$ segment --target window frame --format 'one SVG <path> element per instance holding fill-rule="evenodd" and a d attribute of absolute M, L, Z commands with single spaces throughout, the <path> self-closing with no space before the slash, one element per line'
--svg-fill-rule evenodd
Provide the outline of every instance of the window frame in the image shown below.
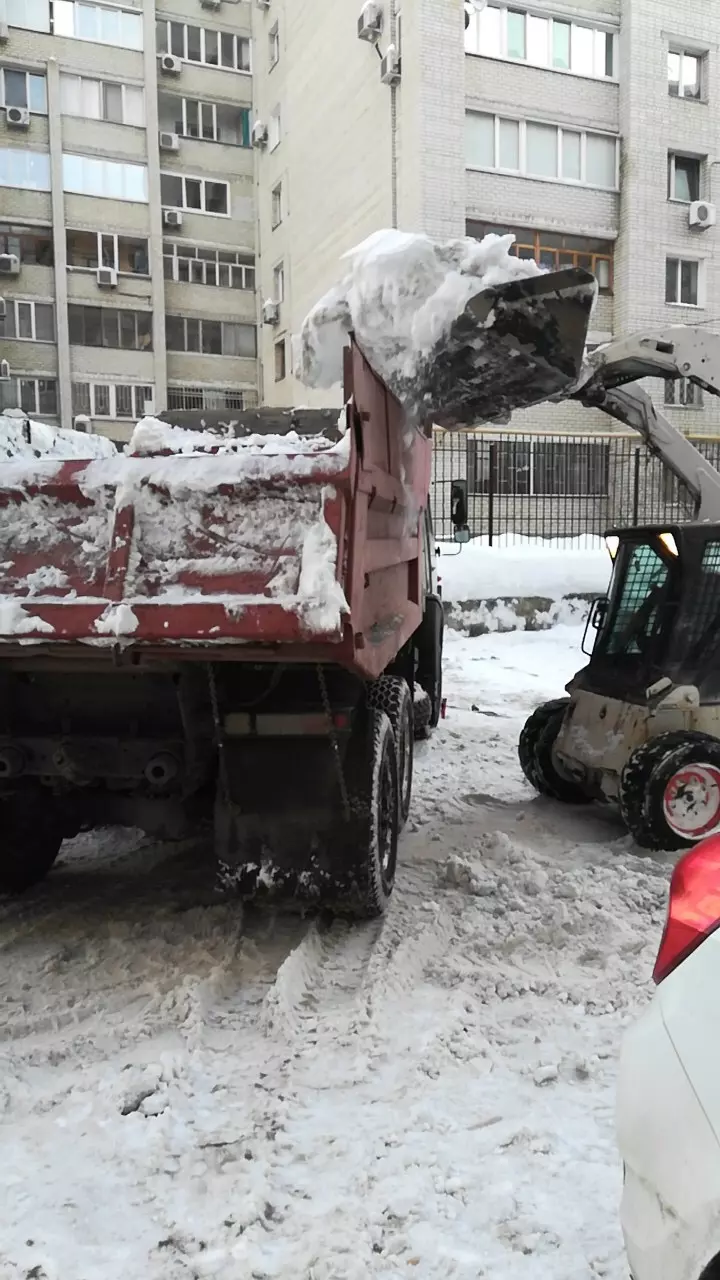
<path fill-rule="evenodd" d="M 687 206 L 698 200 L 702 200 L 705 187 L 705 168 L 708 158 L 684 152 L 669 150 L 668 155 L 668 192 L 667 196 L 668 202 Z M 676 163 L 678 159 L 692 162 L 697 165 L 697 178 L 698 194 L 687 199 L 676 194 Z"/>
<path fill-rule="evenodd" d="M 253 255 L 239 250 L 174 241 L 163 240 L 163 261 L 164 279 L 177 283 L 199 284 L 207 287 L 227 288 L 254 292 L 256 287 L 256 263 Z M 181 260 L 190 263 L 195 262 L 204 264 L 203 270 L 195 272 L 201 278 L 191 279 L 193 273 L 188 266 L 188 280 L 181 279 L 178 264 Z M 236 261 L 231 263 L 221 262 L 220 254 L 234 253 Z M 215 281 L 207 279 L 207 266 L 217 266 Z M 228 267 L 228 285 L 222 283 L 220 267 Z M 165 265 L 169 260 L 172 264 L 171 275 L 166 274 Z M 242 283 L 236 284 L 234 279 L 237 272 Z M 247 271 L 252 273 L 252 281 L 248 284 Z M 207 257 L 210 252 L 216 254 L 214 259 Z M 170 245 L 172 252 L 167 252 Z"/>
<path fill-rule="evenodd" d="M 21 384 L 33 384 L 34 390 L 34 409 L 24 411 L 41 417 L 46 416 L 58 417 L 59 413 L 58 380 L 55 376 L 25 374 L 16 376 L 15 381 L 18 405 L 22 407 L 22 397 Z M 54 390 L 55 406 L 54 410 L 44 409 L 40 406 L 40 383 L 53 384 Z"/>
<path fill-rule="evenodd" d="M 6 298 L 7 315 L 12 311 L 14 334 L 9 334 L 7 330 L 7 317 L 4 323 L 4 338 L 9 341 L 28 342 L 35 342 L 50 345 L 57 345 L 57 328 L 55 304 L 53 300 L 16 298 Z M 43 306 L 50 307 L 52 314 L 53 337 L 49 338 L 37 338 L 37 321 L 36 306 Z M 31 336 L 22 336 L 18 334 L 18 307 L 29 307 L 31 318 Z"/>
<path fill-rule="evenodd" d="M 62 152 L 62 189 L 65 194 L 89 195 L 93 198 L 99 199 L 106 198 L 147 205 L 149 203 L 148 164 L 135 161 L 109 159 L 103 156 L 92 156 L 77 152 Z M 71 161 L 89 162 L 95 164 L 111 165 L 121 169 L 131 169 L 142 175 L 144 182 L 144 194 L 141 198 L 136 195 L 118 195 L 113 192 L 109 192 L 104 189 L 99 191 L 77 190 L 66 185 L 67 180 L 65 165 L 66 160 Z"/>
<path fill-rule="evenodd" d="M 549 120 L 501 114 L 473 109 L 466 109 L 466 134 L 465 171 L 492 173 L 589 190 L 596 190 L 617 194 L 620 189 L 620 136 L 611 132 L 597 129 L 568 127 Z M 580 135 L 580 165 L 581 175 L 579 179 L 534 174 L 527 170 L 527 125 L 554 129 L 556 133 L 557 170 L 561 170 L 563 151 L 563 138 L 565 134 Z M 510 122 L 518 125 L 518 168 L 514 169 L 495 164 L 491 166 L 469 163 L 467 156 L 467 138 L 470 118 L 480 116 L 493 120 L 493 153 L 495 161 L 500 159 L 500 124 Z M 613 142 L 615 147 L 614 186 L 603 186 L 587 181 L 582 175 L 587 172 L 587 142 L 590 137 L 607 139 Z"/>
<path fill-rule="evenodd" d="M 608 496 L 610 488 L 611 442 L 606 439 L 599 440 L 591 435 L 566 439 L 561 436 L 540 434 L 531 436 L 516 436 L 489 437 L 485 435 L 469 435 L 467 440 L 466 469 L 469 496 L 478 499 L 487 498 L 490 493 L 506 498 L 539 501 L 575 501 L 580 497 L 600 499 Z M 601 462 L 601 484 L 592 487 L 581 478 L 578 486 L 569 486 L 563 493 L 550 486 L 538 489 L 535 477 L 542 474 L 542 466 L 535 452 L 549 445 L 559 451 L 564 446 L 568 449 L 577 449 L 586 446 L 588 477 L 591 471 L 590 459 L 595 455 Z M 479 448 L 485 440 L 488 448 L 493 442 L 508 453 L 498 459 L 498 472 L 502 478 L 503 473 L 509 478 L 527 470 L 527 488 L 525 492 L 515 484 L 498 484 L 492 489 L 489 471 L 485 487 L 479 487 L 478 476 L 482 477 L 482 469 L 477 463 L 484 460 Z M 566 475 L 578 475 L 577 466 L 574 472 L 569 466 L 572 456 L 568 453 L 565 465 Z M 556 474 L 556 467 L 548 467 L 547 474 Z"/>
<path fill-rule="evenodd" d="M 25 104 L 9 104 L 18 105 L 29 110 L 30 114 L 46 118 L 48 114 L 47 89 L 47 77 L 45 73 L 28 69 L 22 66 L 2 65 L 0 69 L 0 108 L 4 109 L 8 106 L 6 94 L 5 76 L 8 72 L 25 77 Z M 45 103 L 44 110 L 38 110 L 31 105 L 30 77 L 43 81 L 44 87 L 44 95 Z"/>
<path fill-rule="evenodd" d="M 67 32 L 57 30 L 57 9 L 51 13 L 50 32 L 52 34 L 99 44 L 108 47 L 115 47 L 117 43 L 116 39 L 107 40 L 94 38 L 78 33 L 76 19 L 78 4 L 81 3 L 83 8 L 89 8 L 103 12 L 119 13 L 132 18 L 139 18 L 139 33 L 140 43 L 136 45 L 130 44 L 124 46 L 134 52 L 144 52 L 144 38 L 143 15 L 137 9 L 125 8 L 121 5 L 109 4 L 105 5 L 95 3 L 91 0 L 64 0 L 71 5 L 73 10 L 72 21 L 73 30 L 71 35 Z"/>
<path fill-rule="evenodd" d="M 136 421 L 147 413 L 147 403 L 154 404 L 154 390 L 151 384 L 139 383 L 125 383 L 121 384 L 85 381 L 80 379 L 74 379 L 71 383 L 72 413 L 73 417 L 87 412 L 90 418 L 116 419 L 120 421 Z M 131 390 L 131 409 L 128 414 L 118 411 L 118 388 Z M 75 387 L 87 388 L 89 409 L 79 408 L 75 402 Z M 97 409 L 97 392 L 100 389 L 108 392 L 108 401 L 110 412 L 104 413 Z M 150 391 L 150 396 L 139 396 L 141 391 Z M 142 399 L 143 406 L 142 412 L 138 409 Z"/>
<path fill-rule="evenodd" d="M 270 114 L 268 124 L 268 150 L 272 153 L 279 147 L 282 137 L 282 118 L 280 105 L 278 103 Z"/>
<path fill-rule="evenodd" d="M 10 182 L 4 183 L 0 177 L 0 188 L 20 190 L 38 191 L 47 193 L 51 191 L 51 182 L 50 159 L 49 151 L 35 150 L 31 148 L 12 147 L 0 145 L 0 165 L 5 156 L 12 157 L 17 163 L 22 156 L 25 167 L 25 178 L 32 168 L 31 162 L 40 163 L 46 167 L 47 177 L 40 186 L 35 182 Z"/>
<path fill-rule="evenodd" d="M 258 343 L 257 326 L 250 321 L 234 320 L 218 320 L 212 317 L 185 316 L 171 313 L 166 316 L 167 321 L 182 323 L 184 347 L 180 348 L 172 347 L 167 339 L 167 351 L 176 354 L 193 354 L 205 357 L 256 360 L 258 351 Z M 225 325 L 231 325 L 252 330 L 254 334 L 255 355 L 239 355 L 230 354 L 225 351 L 226 342 Z M 216 325 L 220 325 L 220 338 L 221 350 L 217 352 L 205 350 L 205 325 Z M 197 326 L 197 346 L 188 345 L 189 325 Z"/>
<path fill-rule="evenodd" d="M 689 308 L 693 310 L 702 310 L 705 306 L 705 259 L 684 254 L 676 254 L 672 252 L 666 252 L 665 258 L 666 268 L 666 278 L 665 305 L 677 308 Z M 682 268 L 683 262 L 697 266 L 697 301 L 693 303 L 681 301 L 682 283 Z M 667 272 L 668 264 L 673 261 L 677 263 L 676 280 L 676 286 L 677 300 L 668 300 L 667 295 Z"/>
<path fill-rule="evenodd" d="M 472 57 L 482 57 L 604 83 L 617 84 L 619 80 L 618 61 L 619 29 L 609 24 L 578 21 L 575 15 L 570 16 L 533 10 L 510 4 L 493 4 L 486 7 L 500 13 L 500 53 L 485 53 L 480 48 L 481 12 L 473 13 L 465 33 L 465 55 Z M 569 27 L 570 64 L 572 59 L 573 28 L 580 28 L 591 32 L 593 36 L 601 35 L 612 38 L 612 54 L 613 70 L 612 75 L 591 73 L 553 64 L 553 22 Z M 528 19 L 540 19 L 548 22 L 547 50 L 548 62 L 536 62 L 528 59 Z M 508 13 L 521 15 L 525 19 L 524 28 L 525 57 L 521 58 L 508 54 Z M 474 48 L 469 47 L 474 42 Z"/>
<path fill-rule="evenodd" d="M 183 28 L 183 53 L 178 55 L 182 61 L 194 65 L 200 65 L 248 76 L 253 75 L 252 37 L 235 32 L 201 26 L 186 21 L 158 16 L 156 20 L 156 41 L 158 54 L 173 53 L 170 25 Z M 230 67 L 220 62 L 208 62 L 206 56 L 207 32 L 218 37 L 218 51 L 222 48 L 222 36 L 232 38 L 234 43 L 235 57 L 235 66 Z M 201 56 L 199 60 L 188 58 L 189 45 L 188 34 L 189 29 L 199 30 L 200 34 L 200 46 Z M 247 44 L 248 68 L 242 68 L 238 65 L 241 42 Z M 166 24 L 165 42 L 157 41 L 157 29 L 161 24 Z M 165 43 L 165 49 L 160 48 L 161 43 Z"/>
<path fill-rule="evenodd" d="M 247 106 L 215 101 L 210 101 L 168 93 L 160 90 L 158 97 L 165 97 L 180 104 L 180 122 L 182 126 L 179 136 L 202 142 L 211 142 L 224 146 L 231 146 L 247 149 L 251 149 L 251 109 Z M 218 107 L 236 110 L 242 118 L 240 122 L 241 141 L 235 142 L 219 136 L 218 119 Z M 188 107 L 191 103 L 197 106 L 200 112 L 204 108 L 210 109 L 212 122 L 212 138 L 188 132 Z M 174 127 L 171 132 L 178 132 Z"/>
<path fill-rule="evenodd" d="M 168 409 L 183 410 L 215 410 L 242 411 L 252 407 L 245 397 L 255 397 L 256 404 L 256 388 L 216 387 L 199 384 L 168 384 Z M 225 402 L 221 405 L 215 402 L 221 396 Z"/>
<path fill-rule="evenodd" d="M 681 101 L 701 103 L 707 103 L 707 64 L 708 50 L 700 51 L 683 46 L 679 46 L 671 42 L 668 47 L 667 54 L 668 61 L 667 72 L 668 96 Z M 686 56 L 694 59 L 698 62 L 699 85 L 699 95 L 695 95 L 683 93 L 683 61 Z M 669 60 L 671 56 L 677 56 L 680 60 L 678 87 L 677 94 L 672 93 L 670 86 L 673 82 L 670 77 L 669 70 Z"/>
<path fill-rule="evenodd" d="M 179 205 L 164 200 L 161 192 L 161 205 L 165 208 L 177 208 L 188 213 L 228 219 L 232 217 L 231 183 L 226 180 L 169 171 L 160 169 L 161 185 L 163 176 L 182 181 L 183 203 Z M 187 204 L 186 182 L 199 182 L 201 189 L 203 205 L 206 199 L 206 188 L 208 184 L 223 185 L 227 191 L 227 213 L 195 207 Z"/>
<path fill-rule="evenodd" d="M 97 265 L 84 266 L 67 263 L 67 270 L 75 272 L 94 272 L 103 267 L 110 266 L 120 275 L 129 278 L 149 279 L 150 275 L 149 243 L 147 237 L 140 235 L 136 237 L 107 231 L 92 231 L 81 228 L 65 227 L 66 247 L 68 235 L 76 233 L 96 237 L 96 249 Z M 119 243 L 121 239 L 125 241 L 136 240 L 145 244 L 148 267 L 147 272 L 131 272 L 120 270 L 120 252 Z M 113 262 L 109 264 L 103 262 L 103 249 L 102 240 L 112 238 L 113 242 Z"/>
<path fill-rule="evenodd" d="M 268 33 L 268 48 L 269 70 L 272 71 L 278 64 L 280 60 L 280 48 L 279 21 L 276 21 Z"/>
<path fill-rule="evenodd" d="M 287 346 L 285 337 L 281 337 L 275 342 L 273 347 L 274 365 L 274 379 L 275 383 L 283 382 L 287 376 Z"/>
<path fill-rule="evenodd" d="M 120 308 L 101 306 L 80 302 L 69 302 L 68 307 L 68 322 L 71 327 L 76 319 L 72 312 L 89 310 L 99 313 L 99 330 L 100 342 L 90 343 L 86 341 L 78 341 L 70 337 L 70 345 L 112 350 L 143 352 L 153 352 L 153 336 L 152 311 L 129 308 Z M 127 345 L 123 340 L 128 317 L 133 317 L 134 341 L 133 345 Z M 141 331 L 139 317 L 148 317 L 149 321 L 148 328 L 149 340 L 145 345 L 141 345 Z M 106 342 L 105 338 L 114 325 L 117 342 Z M 87 318 L 83 315 L 83 338 L 87 337 Z"/>
<path fill-rule="evenodd" d="M 271 229 L 275 230 L 282 224 L 284 215 L 284 207 L 283 184 L 281 179 L 271 190 Z"/>
<path fill-rule="evenodd" d="M 46 266 L 52 268 L 54 264 L 54 246 L 52 225 L 44 224 L 35 225 L 3 219 L 0 223 L 0 253 L 14 253 L 19 257 L 21 262 L 30 265 Z M 38 262 L 35 247 L 32 260 L 25 256 L 23 243 L 26 237 L 30 239 L 42 238 L 49 246 L 50 254 L 50 262 Z M 12 246 L 10 242 L 17 240 L 17 246 Z"/>
<path fill-rule="evenodd" d="M 680 378 L 676 380 L 670 379 L 664 380 L 664 406 L 694 412 L 702 411 L 704 407 L 704 399 L 702 387 L 687 378 Z M 692 389 L 692 403 L 687 402 L 687 391 Z M 680 395 L 675 395 L 676 390 Z"/>
<path fill-rule="evenodd" d="M 61 115 L 72 119 L 85 118 L 96 119 L 104 123 L 110 123 L 125 128 L 147 128 L 145 90 L 143 84 L 130 84 L 123 81 L 111 80 L 101 76 L 86 75 L 62 71 L 60 78 Z M 100 114 L 88 116 L 84 112 L 78 115 L 65 109 L 62 104 L 63 81 L 68 80 L 95 84 L 99 85 L 98 100 L 100 107 Z M 106 88 L 120 88 L 122 97 L 122 120 L 118 121 L 110 118 L 104 113 L 105 103 L 105 92 Z M 127 119 L 127 90 L 135 90 L 140 92 L 142 96 L 142 112 L 143 124 L 138 124 Z"/>

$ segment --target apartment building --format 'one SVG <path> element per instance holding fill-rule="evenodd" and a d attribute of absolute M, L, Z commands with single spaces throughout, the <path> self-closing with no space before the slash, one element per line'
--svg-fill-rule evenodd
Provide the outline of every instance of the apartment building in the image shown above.
<path fill-rule="evenodd" d="M 6 303 L 5 327 L 0 330 L 0 404 L 19 407 L 45 420 L 81 425 L 123 441 L 140 414 L 167 408 L 237 408 L 258 402 L 254 165 L 251 143 L 252 49 L 250 4 L 213 0 L 147 0 L 143 3 L 98 4 L 69 0 L 0 0 L 0 292 Z"/>

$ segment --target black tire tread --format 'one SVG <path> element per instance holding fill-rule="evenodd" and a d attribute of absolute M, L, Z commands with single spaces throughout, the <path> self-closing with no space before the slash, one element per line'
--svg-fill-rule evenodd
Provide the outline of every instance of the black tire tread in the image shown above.
<path fill-rule="evenodd" d="M 352 870 L 352 890 L 345 905 L 351 914 L 360 919 L 373 919 L 383 915 L 387 908 L 394 885 L 399 829 L 399 807 L 396 748 L 390 719 L 384 711 L 369 706 L 363 723 L 356 730 L 357 735 L 348 765 L 348 783 L 351 811 L 350 854 L 354 864 Z M 375 764 L 390 752 L 390 766 L 394 774 L 395 808 L 394 854 L 388 881 L 383 877 L 375 835 L 377 797 L 374 793 L 375 782 L 380 773 Z"/>
<path fill-rule="evenodd" d="M 0 892 L 15 894 L 23 893 L 44 879 L 51 869 L 59 853 L 64 835 L 63 826 L 52 805 L 38 803 L 36 797 L 10 796 L 0 798 Z"/>
<path fill-rule="evenodd" d="M 544 793 L 542 782 L 538 774 L 536 755 L 538 743 L 547 724 L 560 709 L 564 710 L 570 703 L 570 698 L 560 698 L 541 704 L 528 718 L 521 732 L 518 744 L 518 755 L 521 768 L 526 779 L 537 791 Z"/>
<path fill-rule="evenodd" d="M 409 757 L 406 764 L 405 785 L 399 775 L 400 797 L 400 830 L 404 828 L 409 815 L 412 794 L 413 768 L 414 761 L 413 752 L 415 738 L 413 704 L 412 696 L 407 683 L 401 676 L 383 675 L 367 688 L 367 696 L 368 706 L 384 712 L 389 718 L 395 738 L 398 770 L 400 776 L 400 748 L 401 736 L 405 723 L 409 729 L 408 740 Z"/>
<path fill-rule="evenodd" d="M 674 730 L 654 737 L 633 752 L 627 762 L 621 776 L 619 801 L 622 818 L 630 833 L 641 847 L 658 852 L 674 852 L 692 847 L 693 842 L 682 840 L 667 825 L 656 801 L 652 775 L 665 764 L 675 768 L 692 761 L 687 757 L 696 751 L 710 756 L 710 762 L 720 764 L 720 741 L 711 735 L 695 731 Z"/>

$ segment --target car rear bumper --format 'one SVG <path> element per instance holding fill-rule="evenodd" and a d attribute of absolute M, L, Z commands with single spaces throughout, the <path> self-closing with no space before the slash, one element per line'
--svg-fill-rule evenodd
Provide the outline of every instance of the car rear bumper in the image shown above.
<path fill-rule="evenodd" d="M 656 996 L 645 1015 L 627 1032 L 623 1047 L 618 1085 L 617 1117 L 618 1139 L 625 1170 L 621 1217 L 630 1270 L 634 1280 L 697 1280 L 720 1247 L 720 1229 L 716 1226 L 720 1201 L 720 1148 L 663 1021 L 660 999 Z"/>

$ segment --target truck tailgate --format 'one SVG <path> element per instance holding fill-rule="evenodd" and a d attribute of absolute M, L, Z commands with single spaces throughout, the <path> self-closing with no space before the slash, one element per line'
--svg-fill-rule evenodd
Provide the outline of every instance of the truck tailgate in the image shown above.
<path fill-rule="evenodd" d="M 338 573 L 342 566 L 351 470 L 349 440 L 314 454 L 232 452 L 6 465 L 0 481 L 0 642 L 71 641 L 102 645 L 121 643 L 263 643 L 341 639 L 346 603 Z"/>

